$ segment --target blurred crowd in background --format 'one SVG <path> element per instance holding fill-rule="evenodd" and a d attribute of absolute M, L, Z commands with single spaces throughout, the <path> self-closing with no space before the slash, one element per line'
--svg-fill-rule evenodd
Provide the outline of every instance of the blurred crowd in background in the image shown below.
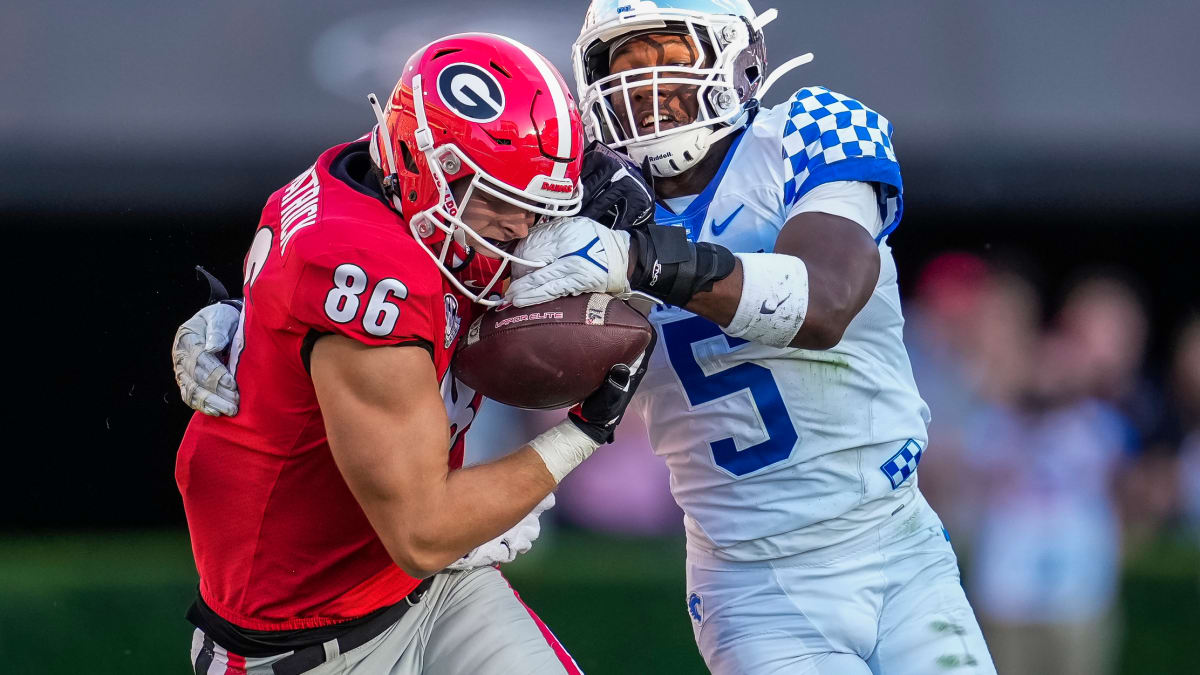
<path fill-rule="evenodd" d="M 1166 528 L 1200 530 L 1200 318 L 1192 318 L 1174 339 L 1162 373 L 1151 371 L 1146 356 L 1150 327 L 1146 306 L 1135 283 L 1115 273 L 1098 272 L 1077 279 L 1061 299 L 1043 299 L 1033 281 L 1019 267 L 995 263 L 969 253 L 947 252 L 920 269 L 912 296 L 906 299 L 906 339 L 917 382 L 932 411 L 929 448 L 919 472 L 919 484 L 946 524 L 962 563 L 964 580 L 1002 672 L 1102 675 L 1113 670 L 1122 637 L 1118 593 L 1122 563 Z M 668 473 L 662 461 L 650 453 L 640 419 L 626 419 L 615 445 L 600 452 L 565 481 L 559 493 L 558 519 L 584 528 L 641 535 L 679 533 L 681 516 L 668 491 Z M 554 423 L 555 415 L 489 411 L 474 432 L 475 439 L 499 450 L 538 427 Z"/>
<path fill-rule="evenodd" d="M 1191 321 L 1177 338 L 1163 378 L 1147 370 L 1148 316 L 1138 289 L 1117 275 L 1098 273 L 1076 281 L 1053 312 L 1046 312 L 1032 283 L 1017 270 L 992 265 L 969 254 L 949 253 L 934 260 L 922 271 L 908 309 L 907 341 L 918 385 L 933 411 L 929 460 L 921 465 L 920 485 L 949 528 L 963 564 L 966 585 L 1002 672 L 1106 673 L 1111 671 L 1121 636 L 1116 603 L 1121 563 L 1160 530 L 1199 517 L 1200 453 L 1200 321 Z"/>

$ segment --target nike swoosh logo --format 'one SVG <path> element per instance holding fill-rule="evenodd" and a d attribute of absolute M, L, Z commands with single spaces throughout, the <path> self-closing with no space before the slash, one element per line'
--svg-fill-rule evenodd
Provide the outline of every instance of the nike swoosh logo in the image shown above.
<path fill-rule="evenodd" d="M 722 222 L 719 225 L 714 218 L 711 223 L 711 229 L 713 236 L 720 236 L 736 217 L 744 207 L 744 204 L 738 207 L 731 215 Z"/>
<path fill-rule="evenodd" d="M 774 306 L 768 309 L 767 301 L 763 302 L 759 312 L 762 314 L 774 314 L 778 309 L 780 305 L 790 297 L 790 293 L 774 304 Z"/>

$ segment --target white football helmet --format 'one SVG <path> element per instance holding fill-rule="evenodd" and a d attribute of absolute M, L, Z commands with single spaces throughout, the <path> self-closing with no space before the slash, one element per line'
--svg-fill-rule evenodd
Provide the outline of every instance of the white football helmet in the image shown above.
<path fill-rule="evenodd" d="M 580 35 L 573 46 L 572 57 L 585 129 L 589 137 L 626 152 L 639 165 L 648 157 L 653 174 L 664 178 L 679 175 L 699 163 L 713 143 L 745 126 L 758 102 L 780 75 L 812 59 L 811 53 L 790 60 L 764 80 L 766 57 L 762 28 L 778 15 L 774 8 L 758 15 L 746 0 L 592 0 Z M 700 53 L 692 66 L 647 67 L 611 74 L 611 51 L 634 35 L 662 33 L 690 36 Z M 658 108 L 660 85 L 692 85 L 698 87 L 699 111 L 694 121 L 663 130 Z M 654 130 L 639 130 L 630 101 L 631 90 L 652 87 Z M 622 112 L 612 105 L 612 96 L 625 97 Z"/>

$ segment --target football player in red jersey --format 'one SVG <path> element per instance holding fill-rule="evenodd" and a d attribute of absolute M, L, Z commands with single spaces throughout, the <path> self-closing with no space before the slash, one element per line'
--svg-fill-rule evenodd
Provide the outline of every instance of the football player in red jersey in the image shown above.
<path fill-rule="evenodd" d="M 324 151 L 313 166 L 268 199 L 244 265 L 244 304 L 230 350 L 228 377 L 235 378 L 241 404 L 235 416 L 194 415 L 180 446 L 176 469 L 200 579 L 199 595 L 187 616 L 195 625 L 191 659 L 196 673 L 577 673 L 569 656 L 490 563 L 510 558 L 560 479 L 610 437 L 644 369 L 616 364 L 605 384 L 562 422 L 500 460 L 462 469 L 463 438 L 480 400 L 447 373 L 461 327 L 495 294 L 511 263 L 524 263 L 509 251 L 540 219 L 575 214 L 581 209 L 582 130 L 579 115 L 561 77 L 543 56 L 506 37 L 465 33 L 435 41 L 412 56 L 384 111 L 372 97 L 379 123 L 369 136 Z"/>

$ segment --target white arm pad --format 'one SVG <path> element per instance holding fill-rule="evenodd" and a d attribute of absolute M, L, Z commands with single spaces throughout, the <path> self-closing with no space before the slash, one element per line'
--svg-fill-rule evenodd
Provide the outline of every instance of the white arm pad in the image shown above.
<path fill-rule="evenodd" d="M 528 444 L 541 458 L 557 484 L 572 470 L 585 460 L 599 446 L 596 442 L 567 419 L 531 440 Z"/>
<path fill-rule="evenodd" d="M 808 273 L 804 262 L 799 258 L 791 255 L 771 253 L 739 253 L 735 256 L 741 260 L 743 277 L 741 296 L 735 315 L 729 325 L 722 329 L 726 334 L 769 346 L 783 348 L 788 347 L 798 332 L 806 316 L 809 299 Z"/>

